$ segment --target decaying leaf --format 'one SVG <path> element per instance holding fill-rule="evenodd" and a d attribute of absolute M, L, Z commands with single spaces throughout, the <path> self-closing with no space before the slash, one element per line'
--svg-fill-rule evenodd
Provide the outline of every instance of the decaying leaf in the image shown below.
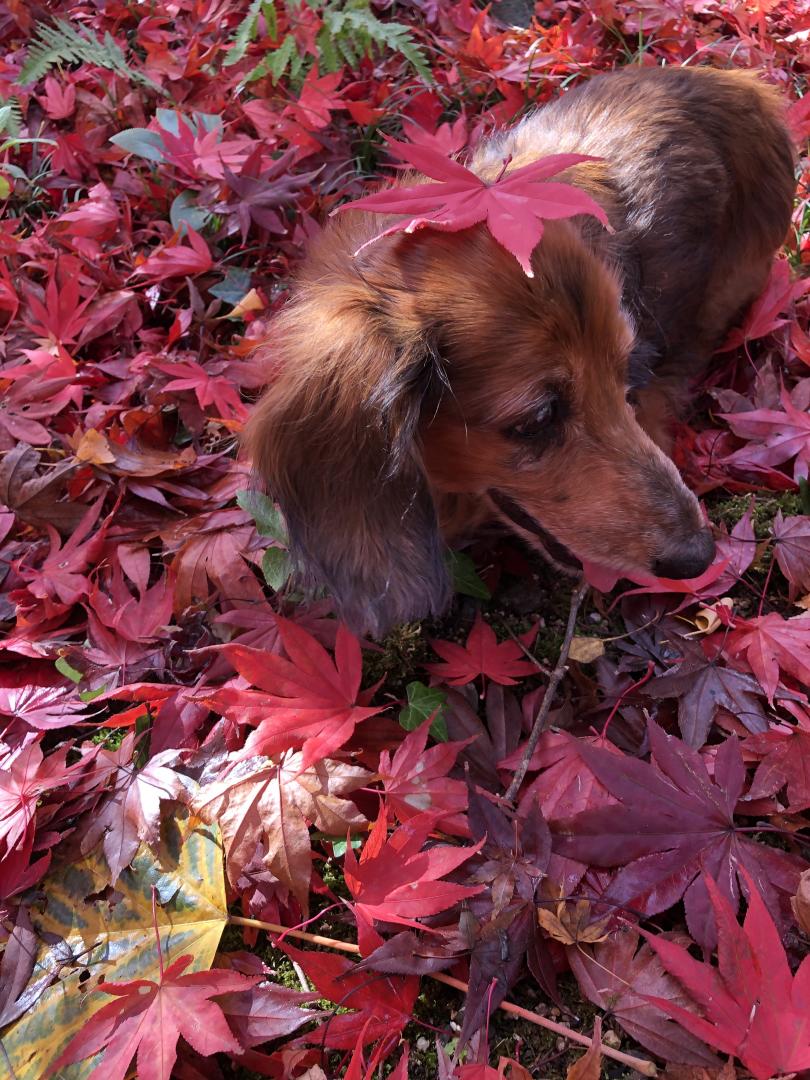
<path fill-rule="evenodd" d="M 32 979 L 41 979 L 44 973 L 54 970 L 59 977 L 3 1036 L 3 1046 L 18 1080 L 39 1080 L 75 1034 L 107 1003 L 103 995 L 90 995 L 79 991 L 88 971 L 92 987 L 102 979 L 117 981 L 160 977 L 152 910 L 152 887 L 156 889 L 158 930 L 164 953 L 174 959 L 189 954 L 191 971 L 205 971 L 211 966 L 227 917 L 221 847 L 215 830 L 194 818 L 165 823 L 164 836 L 155 855 L 144 846 L 129 869 L 122 871 L 114 890 L 107 888 L 111 873 L 102 856 L 94 854 L 63 866 L 51 873 L 40 886 L 46 899 L 43 911 L 32 910 L 31 918 L 40 942 Z M 74 1075 L 89 1076 L 88 1067 Z"/>

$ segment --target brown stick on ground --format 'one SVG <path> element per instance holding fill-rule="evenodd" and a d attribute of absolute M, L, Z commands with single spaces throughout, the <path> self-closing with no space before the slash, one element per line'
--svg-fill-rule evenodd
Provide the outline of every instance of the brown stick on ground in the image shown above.
<path fill-rule="evenodd" d="M 271 933 L 294 938 L 347 953 L 360 954 L 357 945 L 323 936 L 286 928 L 282 926 L 251 918 L 231 915 L 229 923 L 261 929 Z M 587 1036 L 538 1014 L 504 1000 L 498 1007 L 504 1011 L 552 1031 L 561 1036 L 587 1047 L 591 1046 L 592 1040 Z M 654 1062 L 621 1052 L 603 1044 L 600 1049 L 603 1054 L 649 1077 L 657 1076 L 657 1068 Z M 466 993 L 469 985 L 463 981 L 441 973 L 435 973 L 428 977 Z"/>
<path fill-rule="evenodd" d="M 548 716 L 558 687 L 567 669 L 568 658 L 578 614 L 580 607 L 589 587 L 586 581 L 582 580 L 572 596 L 565 636 L 556 665 L 550 676 L 548 685 L 521 760 L 505 795 L 507 801 L 514 802 L 526 774 L 530 761 L 541 735 L 545 729 Z"/>

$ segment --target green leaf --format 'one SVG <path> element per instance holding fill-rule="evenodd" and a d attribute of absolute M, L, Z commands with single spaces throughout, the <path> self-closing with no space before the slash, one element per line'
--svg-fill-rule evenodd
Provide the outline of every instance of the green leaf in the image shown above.
<path fill-rule="evenodd" d="M 431 736 L 438 741 L 448 741 L 448 732 L 443 713 L 446 702 L 446 694 L 438 688 L 431 688 L 418 681 L 407 684 L 406 691 L 408 704 L 400 712 L 399 723 L 406 731 L 414 730 L 433 715 L 430 731 Z"/>
<path fill-rule="evenodd" d="M 276 591 L 280 590 L 288 580 L 291 572 L 291 565 L 289 555 L 285 548 L 278 547 L 270 547 L 265 551 L 262 562 L 262 569 L 267 584 Z"/>
<path fill-rule="evenodd" d="M 82 673 L 70 665 L 66 658 L 60 656 L 55 662 L 55 666 L 58 671 L 76 684 L 80 684 L 84 677 Z"/>
<path fill-rule="evenodd" d="M 269 536 L 284 546 L 288 546 L 288 535 L 282 515 L 272 500 L 266 495 L 258 491 L 245 489 L 238 492 L 236 498 L 238 506 L 253 517 L 260 535 Z"/>
<path fill-rule="evenodd" d="M 229 67 L 243 59 L 256 33 L 259 13 L 263 6 L 263 0 L 252 0 L 244 19 L 239 24 L 231 41 L 231 47 L 228 51 L 223 62 L 223 67 Z"/>
<path fill-rule="evenodd" d="M 477 573 L 473 560 L 466 554 L 459 552 L 449 552 L 448 561 L 451 572 L 454 591 L 461 594 L 484 600 L 490 599 L 491 593 Z"/>
<path fill-rule="evenodd" d="M 184 226 L 188 226 L 197 232 L 201 231 L 211 216 L 207 209 L 197 206 L 193 192 L 187 190 L 182 192 L 173 200 L 170 210 L 170 221 L 175 231 L 180 232 Z"/>
<path fill-rule="evenodd" d="M 133 153 L 148 160 L 155 162 L 163 162 L 165 158 L 163 141 L 160 134 L 145 128 L 129 128 L 111 136 L 110 141 L 129 153 Z"/>
<path fill-rule="evenodd" d="M 278 48 L 268 53 L 260 63 L 247 74 L 245 82 L 253 82 L 260 78 L 270 75 L 274 83 L 278 82 L 293 58 L 298 57 L 297 44 L 293 35 L 287 34 L 281 42 Z"/>
<path fill-rule="evenodd" d="M 232 306 L 236 305 L 250 291 L 252 275 L 251 271 L 241 268 L 229 268 L 222 281 L 209 288 L 209 292 L 215 297 Z"/>

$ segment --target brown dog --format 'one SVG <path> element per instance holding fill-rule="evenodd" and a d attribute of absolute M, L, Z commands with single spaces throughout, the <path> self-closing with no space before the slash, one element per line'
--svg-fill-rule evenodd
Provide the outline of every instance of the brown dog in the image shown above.
<path fill-rule="evenodd" d="M 549 154 L 577 152 L 602 159 L 573 167 L 562 178 L 586 190 L 605 209 L 615 231 L 611 234 L 589 216 L 549 222 L 534 254 L 532 279 L 482 226 L 456 233 L 393 234 L 352 255 L 391 221 L 355 211 L 330 222 L 305 261 L 293 300 L 278 318 L 268 352 L 279 370 L 248 426 L 248 445 L 257 468 L 287 516 L 293 558 L 307 583 L 327 587 L 353 626 L 378 633 L 393 623 L 442 611 L 449 597 L 444 544 L 467 537 L 487 521 L 501 520 L 531 544 L 546 546 L 547 534 L 580 557 L 624 571 L 683 577 L 697 576 L 712 562 L 714 546 L 697 504 L 668 458 L 668 418 L 691 378 L 700 372 L 724 334 L 766 282 L 772 256 L 786 237 L 795 187 L 792 150 L 778 97 L 750 73 L 683 69 L 626 69 L 574 89 L 476 150 L 470 167 L 485 180 Z"/>

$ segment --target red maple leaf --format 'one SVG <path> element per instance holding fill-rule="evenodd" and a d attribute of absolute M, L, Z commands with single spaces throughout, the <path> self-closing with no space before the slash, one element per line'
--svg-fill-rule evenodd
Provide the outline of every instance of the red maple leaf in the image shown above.
<path fill-rule="evenodd" d="M 45 792 L 60 787 L 66 782 L 72 771 L 65 763 L 69 743 L 45 758 L 39 741 L 31 741 L 21 748 L 0 758 L 0 860 L 5 881 L 12 880 L 22 873 L 28 863 L 34 844 L 35 824 L 37 805 Z"/>
<path fill-rule="evenodd" d="M 356 724 L 382 711 L 386 706 L 370 706 L 360 700 L 362 665 L 359 641 L 342 624 L 338 630 L 334 661 L 318 641 L 295 623 L 277 616 L 279 636 L 288 658 L 236 644 L 224 645 L 222 652 L 242 676 L 259 690 L 245 690 L 227 686 L 204 696 L 213 708 L 237 723 L 255 725 L 238 757 L 245 758 L 260 754 L 270 756 L 290 748 L 303 746 L 302 768 L 330 755 L 350 738 Z"/>
<path fill-rule="evenodd" d="M 784 724 L 772 726 L 769 731 L 747 737 L 743 745 L 745 751 L 754 754 L 761 759 L 746 798 L 752 800 L 772 796 L 785 786 L 787 793 L 789 811 L 796 812 L 810 808 L 810 714 L 800 706 L 786 701 L 783 706 L 794 715 L 798 722 L 795 726 Z"/>
<path fill-rule="evenodd" d="M 743 654 L 772 705 L 782 670 L 803 685 L 810 683 L 810 612 L 786 619 L 776 611 L 747 620 L 736 620 L 734 630 L 727 636 L 723 651 L 733 658 Z"/>
<path fill-rule="evenodd" d="M 444 663 L 425 664 L 427 670 L 453 687 L 463 685 L 482 675 L 501 685 L 516 685 L 517 679 L 513 677 L 537 674 L 537 666 L 526 658 L 519 641 L 527 647 L 534 641 L 537 630 L 536 626 L 516 640 L 498 643 L 494 631 L 483 619 L 479 611 L 464 646 L 449 641 L 431 640 L 432 648 L 443 658 Z"/>
<path fill-rule="evenodd" d="M 772 523 L 775 556 L 782 573 L 791 585 L 791 599 L 798 589 L 810 589 L 810 517 L 802 515 L 783 518 L 781 509 Z"/>
<path fill-rule="evenodd" d="M 351 1050 L 361 1036 L 364 1044 L 397 1036 L 409 1022 L 419 989 L 419 978 L 412 976 L 405 977 L 388 975 L 370 979 L 367 971 L 355 972 L 353 963 L 344 957 L 323 952 L 305 952 L 285 943 L 284 951 L 299 964 L 320 995 L 336 1005 L 353 1011 L 331 1016 L 325 1023 L 301 1037 L 302 1041 L 335 1049 Z"/>
<path fill-rule="evenodd" d="M 795 1073 L 810 1068 L 810 957 L 806 957 L 793 977 L 778 931 L 751 877 L 743 871 L 748 893 L 748 908 L 742 928 L 737 922 L 734 909 L 708 874 L 704 881 L 719 930 L 718 967 L 695 960 L 684 948 L 653 933 L 641 931 L 668 971 L 677 978 L 703 1012 L 702 1018 L 669 1000 L 651 996 L 649 1000 L 686 1029 L 720 1051 L 737 1057 L 757 1080 L 766 1080 L 778 1074 Z"/>
<path fill-rule="evenodd" d="M 444 911 L 458 902 L 482 891 L 483 886 L 465 886 L 439 880 L 479 851 L 485 840 L 468 847 L 437 845 L 425 848 L 426 842 L 438 819 L 435 813 L 420 814 L 399 827 L 388 838 L 386 809 L 384 803 L 358 861 L 351 847 L 347 847 L 344 865 L 345 882 L 354 897 L 362 952 L 364 938 L 372 940 L 371 925 L 375 919 L 418 928 L 423 928 L 416 920 Z"/>
<path fill-rule="evenodd" d="M 392 154 L 438 182 L 397 187 L 370 195 L 340 206 L 336 210 L 364 210 L 376 213 L 407 215 L 385 230 L 380 236 L 403 230 L 409 233 L 426 226 L 444 231 L 460 231 L 483 221 L 494 238 L 516 258 L 528 276 L 532 277 L 531 254 L 543 236 L 544 220 L 565 218 L 581 214 L 593 215 L 609 228 L 604 210 L 585 192 L 568 183 L 548 183 L 548 178 L 582 162 L 595 159 L 586 155 L 564 154 L 548 156 L 487 183 L 466 167 L 430 147 L 397 142 L 389 139 L 387 145 Z"/>
<path fill-rule="evenodd" d="M 750 839 L 733 818 L 745 781 L 745 770 L 737 737 L 733 735 L 718 747 L 711 780 L 701 755 L 650 721 L 648 729 L 654 765 L 626 755 L 620 756 L 581 742 L 579 750 L 584 762 L 621 805 L 597 807 L 556 826 L 555 849 L 559 854 L 596 866 L 621 868 L 602 899 L 651 915 L 663 911 L 683 896 L 689 932 L 701 945 L 712 947 L 716 933 L 702 876 L 704 869 L 712 873 L 737 904 L 739 895 L 737 876 L 740 866 L 750 870 L 774 912 L 779 911 L 779 894 L 794 892 L 803 863 L 796 858 Z"/>
<path fill-rule="evenodd" d="M 153 282 L 158 282 L 171 277 L 205 273 L 213 267 L 213 261 L 207 242 L 191 227 L 186 225 L 186 233 L 189 243 L 185 244 L 181 243 L 179 234 L 174 237 L 172 241 L 147 258 L 136 267 L 133 276 L 141 276 Z"/>
<path fill-rule="evenodd" d="M 82 1061 L 102 1051 L 105 1055 L 89 1075 L 96 1080 L 124 1080 L 137 1053 L 137 1074 L 140 1080 L 170 1080 L 177 1057 L 177 1043 L 181 1035 L 199 1054 L 206 1056 L 223 1051 L 239 1054 L 242 1048 L 230 1029 L 220 1008 L 210 999 L 216 995 L 246 990 L 257 981 L 232 971 L 220 969 L 182 974 L 194 959 L 187 953 L 161 971 L 160 982 L 140 979 L 122 983 L 102 982 L 96 990 L 117 998 L 93 1014 L 52 1065 L 47 1075 L 55 1075 L 66 1066 Z"/>
<path fill-rule="evenodd" d="M 752 305 L 741 328 L 732 330 L 719 352 L 728 351 L 741 345 L 747 341 L 764 337 L 790 322 L 788 318 L 782 317 L 792 303 L 810 289 L 810 282 L 792 281 L 790 266 L 786 259 L 780 258 L 774 260 L 768 281 L 762 293 Z"/>
<path fill-rule="evenodd" d="M 627 927 L 624 932 L 610 935 L 605 941 L 592 946 L 579 943 L 566 949 L 569 964 L 583 995 L 596 1006 L 609 1012 L 631 1037 L 647 1049 L 668 1061 L 694 1065 L 713 1065 L 717 1060 L 701 1041 L 686 1030 L 686 1025 L 677 1024 L 668 1018 L 663 1006 L 657 1007 L 651 1003 L 651 995 L 657 995 L 657 999 L 685 1007 L 689 999 L 646 943 L 638 949 L 639 935 L 635 928 Z"/>
<path fill-rule="evenodd" d="M 744 439 L 751 440 L 750 444 L 732 453 L 724 459 L 722 463 L 755 470 L 770 468 L 795 458 L 794 475 L 796 479 L 807 476 L 810 465 L 810 412 L 797 408 L 787 390 L 783 389 L 781 395 L 782 410 L 764 408 L 737 413 L 717 414 L 726 420 L 734 434 Z"/>
<path fill-rule="evenodd" d="M 467 787 L 463 781 L 449 778 L 449 774 L 461 749 L 472 740 L 443 742 L 426 749 L 431 721 L 429 717 L 424 723 L 410 733 L 391 756 L 387 750 L 380 754 L 378 773 L 386 793 L 386 803 L 402 822 L 425 812 L 441 815 L 441 830 L 459 835 L 469 835 L 464 816 L 468 800 Z"/>
<path fill-rule="evenodd" d="M 90 585 L 84 572 L 96 559 L 104 542 L 106 530 L 105 524 L 94 534 L 90 535 L 100 514 L 105 495 L 102 495 L 85 513 L 81 521 L 67 541 L 63 542 L 54 526 L 46 525 L 50 541 L 50 551 L 40 567 L 34 569 L 23 566 L 19 567 L 21 576 L 28 582 L 28 588 L 32 595 L 43 601 L 57 601 L 70 606 L 86 595 Z"/>
<path fill-rule="evenodd" d="M 174 377 L 162 387 L 162 392 L 168 393 L 186 390 L 193 390 L 200 408 L 205 409 L 213 405 L 219 418 L 244 420 L 247 416 L 247 410 L 234 386 L 234 380 L 224 375 L 211 375 L 195 360 L 155 363 L 154 367 Z"/>

